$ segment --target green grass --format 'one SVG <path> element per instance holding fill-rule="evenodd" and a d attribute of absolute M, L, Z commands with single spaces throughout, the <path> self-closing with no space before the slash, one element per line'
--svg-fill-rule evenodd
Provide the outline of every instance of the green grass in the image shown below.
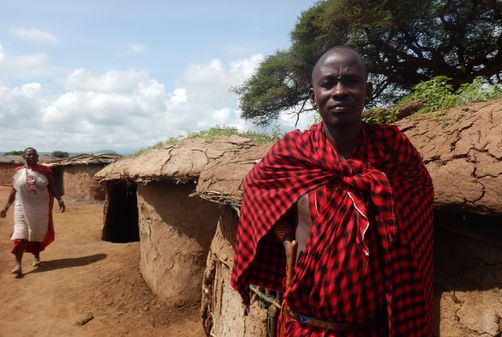
<path fill-rule="evenodd" d="M 180 142 L 186 139 L 195 138 L 202 138 L 210 140 L 235 135 L 252 139 L 257 144 L 264 144 L 276 142 L 282 136 L 279 131 L 278 127 L 275 127 L 271 135 L 255 132 L 239 132 L 237 128 L 228 126 L 216 126 L 206 130 L 190 133 L 186 136 L 170 137 L 163 141 L 157 143 L 151 147 L 143 148 L 131 154 L 131 157 L 135 157 L 153 148 L 158 148 L 163 146 Z"/>

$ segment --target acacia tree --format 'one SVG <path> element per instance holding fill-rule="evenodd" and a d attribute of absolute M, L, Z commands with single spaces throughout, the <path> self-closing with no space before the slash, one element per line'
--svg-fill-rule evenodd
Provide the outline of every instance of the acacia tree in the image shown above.
<path fill-rule="evenodd" d="M 67 158 L 69 157 L 69 153 L 64 151 L 56 150 L 51 153 L 51 156 L 57 158 Z"/>
<path fill-rule="evenodd" d="M 370 78 L 374 85 L 373 104 L 389 103 L 406 93 L 417 84 L 440 75 L 451 77 L 453 88 L 458 88 L 461 84 L 471 82 L 479 75 L 493 81 L 501 81 L 502 56 L 500 50 L 502 43 L 502 4 L 496 0 L 429 0 L 425 1 L 409 0 L 394 1 L 388 0 L 332 0 L 319 2 L 301 14 L 297 23 L 291 34 L 291 47 L 286 51 L 280 51 L 266 58 L 252 77 L 235 91 L 239 94 L 242 117 L 262 125 L 270 123 L 282 111 L 293 111 L 298 113 L 308 109 L 308 89 L 310 85 L 310 72 L 317 58 L 329 47 L 339 44 L 347 44 L 358 50 L 367 62 Z"/>

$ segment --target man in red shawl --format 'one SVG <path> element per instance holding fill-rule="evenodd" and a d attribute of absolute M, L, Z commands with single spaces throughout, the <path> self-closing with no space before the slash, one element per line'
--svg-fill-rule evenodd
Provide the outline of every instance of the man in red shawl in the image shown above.
<path fill-rule="evenodd" d="M 361 114 L 372 92 L 362 57 L 348 46 L 335 46 L 322 55 L 315 65 L 312 74 L 311 102 L 320 113 L 323 121 L 304 133 L 296 130 L 283 137 L 250 172 L 245 180 L 232 277 L 232 285 L 241 295 L 245 303 L 249 304 L 249 285 L 253 284 L 285 292 L 279 325 L 280 336 L 351 336 L 432 336 L 432 212 L 433 190 L 431 179 L 418 152 L 396 126 L 369 125 L 361 121 Z M 286 257 L 293 239 L 298 243 L 298 255 L 291 282 L 285 287 Z"/>

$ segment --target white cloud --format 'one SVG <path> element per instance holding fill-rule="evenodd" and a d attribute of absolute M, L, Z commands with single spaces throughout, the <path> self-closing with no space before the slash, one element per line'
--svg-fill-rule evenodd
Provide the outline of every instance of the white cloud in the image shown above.
<path fill-rule="evenodd" d="M 150 77 L 146 71 L 128 70 L 123 71 L 113 70 L 101 75 L 95 75 L 83 69 L 77 69 L 67 76 L 64 82 L 69 91 L 63 94 L 45 109 L 42 121 L 48 127 L 56 128 L 71 123 L 76 126 L 80 122 L 103 126 L 125 125 L 138 118 L 147 118 L 156 112 L 165 110 L 165 102 L 168 96 L 163 85 Z M 131 124 L 131 128 L 135 130 L 135 125 Z"/>
<path fill-rule="evenodd" d="M 41 68 L 41 66 L 46 64 L 48 59 L 48 58 L 47 54 L 43 53 L 35 53 L 37 54 L 33 54 L 21 55 L 17 57 L 12 59 L 12 63 L 16 68 L 20 69 L 24 69 L 28 68 L 32 69 Z"/>
<path fill-rule="evenodd" d="M 139 44 L 135 43 L 131 43 L 130 45 L 129 43 L 128 50 L 129 52 L 135 54 L 145 54 L 147 49 L 146 46 Z"/>
<path fill-rule="evenodd" d="M 171 102 L 175 104 L 180 103 L 185 103 L 187 100 L 187 92 L 185 88 L 179 88 L 174 90 L 171 96 Z"/>
<path fill-rule="evenodd" d="M 111 70 L 101 75 L 96 75 L 91 72 L 81 68 L 82 69 L 77 69 L 70 73 L 63 81 L 67 89 L 71 90 L 107 93 L 132 93 L 137 89 L 139 85 L 147 83 L 151 81 L 148 72 L 144 71 L 131 69 L 129 70 Z"/>
<path fill-rule="evenodd" d="M 5 51 L 2 45 L 0 43 L 0 62 L 2 62 L 5 58 Z"/>
<path fill-rule="evenodd" d="M 254 73 L 258 66 L 263 60 L 264 58 L 262 54 L 254 54 L 250 58 L 238 60 L 238 61 L 231 63 L 230 72 L 235 79 L 239 82 L 243 82 L 250 77 Z"/>
<path fill-rule="evenodd" d="M 215 59 L 209 62 L 209 64 L 200 64 L 188 66 L 183 75 L 183 80 L 191 87 L 210 92 L 220 92 L 223 90 L 229 91 L 232 87 L 242 84 L 245 80 L 251 76 L 263 59 L 262 54 L 256 54 L 248 58 L 239 60 L 231 63 L 227 70 L 219 59 Z"/>
<path fill-rule="evenodd" d="M 23 128 L 39 125 L 39 113 L 44 100 L 41 94 L 41 83 L 29 83 L 19 87 L 9 88 L 4 86 L 0 86 L 0 123 L 1 127 L 6 129 L 15 133 L 19 133 L 19 130 Z"/>
<path fill-rule="evenodd" d="M 262 59 L 261 55 L 255 55 L 245 59 L 239 60 L 226 65 L 216 59 L 204 64 L 188 66 L 175 89 L 168 90 L 146 71 L 133 69 L 125 70 L 112 70 L 97 74 L 85 69 L 77 69 L 69 73 L 61 82 L 64 86 L 63 91 L 53 97 L 47 96 L 39 83 L 32 83 L 16 88 L 0 87 L 0 134 L 2 147 L 9 149 L 30 146 L 39 147 L 41 151 L 59 149 L 70 151 L 95 151 L 107 148 L 123 151 L 150 146 L 171 136 L 183 135 L 189 132 L 204 130 L 217 125 L 235 126 L 242 130 L 252 129 L 251 123 L 242 121 L 237 106 L 237 97 L 228 89 L 240 84 L 249 77 Z M 282 129 L 291 129 L 295 118 L 286 119 L 277 121 Z"/>
<path fill-rule="evenodd" d="M 9 54 L 4 47 L 0 44 L 0 83 L 9 78 L 16 79 L 21 79 L 25 81 L 31 81 L 35 80 L 38 81 L 41 79 L 35 77 L 50 75 L 56 73 L 56 68 L 49 64 L 49 56 L 45 53 L 39 53 L 16 55 Z"/>
<path fill-rule="evenodd" d="M 60 41 L 54 34 L 47 32 L 34 28 L 26 28 L 14 27 L 9 29 L 9 33 L 18 38 L 32 42 L 58 44 Z"/>

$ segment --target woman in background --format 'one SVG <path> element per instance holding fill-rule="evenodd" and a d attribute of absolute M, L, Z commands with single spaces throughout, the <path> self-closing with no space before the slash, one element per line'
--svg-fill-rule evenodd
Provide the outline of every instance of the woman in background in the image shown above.
<path fill-rule="evenodd" d="M 65 211 L 65 205 L 59 193 L 55 187 L 55 178 L 52 171 L 49 167 L 38 164 L 38 154 L 36 149 L 29 147 L 24 150 L 23 158 L 26 165 L 17 168 L 13 178 L 12 189 L 6 204 L 4 208 L 0 211 L 0 217 L 5 217 L 10 206 L 14 201 L 14 226 L 11 238 L 13 242 L 13 248 L 12 252 L 15 256 L 16 263 L 12 273 L 18 277 L 22 277 L 22 258 L 25 251 L 34 254 L 34 259 L 33 266 L 38 267 L 40 264 L 40 252 L 44 250 L 47 245 L 54 241 L 54 231 L 52 217 L 52 209 L 54 197 L 58 200 L 59 207 L 62 213 Z"/>

